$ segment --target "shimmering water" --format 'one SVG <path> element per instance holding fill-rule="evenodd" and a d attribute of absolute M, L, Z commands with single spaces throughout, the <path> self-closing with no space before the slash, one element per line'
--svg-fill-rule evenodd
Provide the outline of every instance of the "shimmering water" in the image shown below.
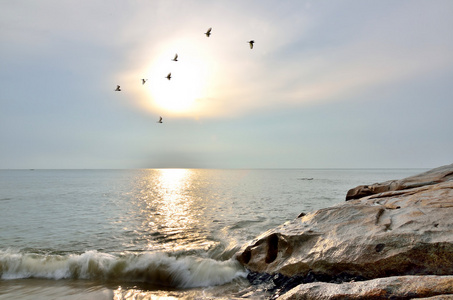
<path fill-rule="evenodd" d="M 296 217 L 302 212 L 307 212 L 342 202 L 348 189 L 360 185 L 407 177 L 425 171 L 412 169 L 334 170 L 295 169 L 287 170 L 249 170 L 151 169 L 147 170 L 0 170 L 0 299 L 170 299 L 175 298 L 200 299 L 244 297 L 250 286 L 245 277 L 247 273 L 234 259 L 234 253 L 246 242 L 261 233 Z"/>

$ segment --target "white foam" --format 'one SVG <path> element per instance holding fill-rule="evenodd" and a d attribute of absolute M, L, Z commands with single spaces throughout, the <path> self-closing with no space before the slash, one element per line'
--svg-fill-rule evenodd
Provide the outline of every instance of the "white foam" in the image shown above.
<path fill-rule="evenodd" d="M 134 282 L 145 282 L 182 288 L 212 286 L 227 283 L 239 277 L 246 277 L 246 271 L 234 258 L 227 261 L 218 261 L 213 259 L 190 256 L 175 257 L 161 252 L 134 254 L 127 254 L 119 256 L 94 251 L 90 251 L 80 254 L 57 255 L 26 253 L 9 250 L 0 250 L 0 279 L 42 278 L 58 280 L 71 278 L 76 279 L 119 280 Z"/>
<path fill-rule="evenodd" d="M 67 266 L 67 262 L 63 257 L 57 256 L 49 256 L 38 254 L 25 254 L 10 250 L 2 251 L 0 249 L 0 265 L 1 279 L 12 279 L 29 278 L 33 277 L 37 278 L 56 279 L 62 279 L 70 277 Z"/>
<path fill-rule="evenodd" d="M 237 260 L 233 259 L 226 261 L 217 261 L 212 259 L 208 259 L 203 259 L 189 260 L 190 267 L 188 276 L 181 277 L 181 287 L 187 288 L 188 287 L 200 287 L 216 285 L 220 285 L 231 281 L 239 277 L 246 277 L 247 273 L 241 266 Z M 185 273 L 178 273 L 182 275 Z"/>

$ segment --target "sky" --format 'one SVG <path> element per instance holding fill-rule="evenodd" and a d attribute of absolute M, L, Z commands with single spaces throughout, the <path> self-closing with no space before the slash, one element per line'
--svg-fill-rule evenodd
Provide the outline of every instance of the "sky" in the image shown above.
<path fill-rule="evenodd" d="M 112 169 L 135 168 L 431 168 L 453 163 L 453 0 L 340 0 L 336 1 L 270 0 L 241 1 L 237 0 L 130 0 L 67 0 L 16 0 L 0 2 L 0 169 Z M 256 41 L 252 50 L 249 45 L 250 39 Z M 212 27 L 210 38 L 204 34 Z M 171 61 L 177 52 L 179 61 Z M 164 78 L 171 72 L 171 80 Z M 157 123 L 161 115 L 164 123 Z"/>

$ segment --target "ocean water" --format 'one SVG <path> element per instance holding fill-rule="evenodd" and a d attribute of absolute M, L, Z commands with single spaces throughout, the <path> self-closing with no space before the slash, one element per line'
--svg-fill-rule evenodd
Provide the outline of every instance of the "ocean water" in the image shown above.
<path fill-rule="evenodd" d="M 302 212 L 308 212 L 343 202 L 348 190 L 358 185 L 403 178 L 425 171 L 420 169 L 321 169 L 247 170 L 157 169 L 139 169 L 135 170 L 0 170 L 0 299 L 201 299 L 266 298 L 266 292 L 250 285 L 246 278 L 247 272 L 233 257 L 243 244 L 269 229 L 295 218 Z"/>

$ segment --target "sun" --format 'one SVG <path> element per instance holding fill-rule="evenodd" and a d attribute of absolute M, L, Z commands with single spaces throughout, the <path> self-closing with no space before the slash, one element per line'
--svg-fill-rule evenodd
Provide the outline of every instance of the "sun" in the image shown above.
<path fill-rule="evenodd" d="M 174 49 L 167 49 L 157 56 L 150 65 L 147 72 L 148 76 L 148 80 L 145 85 L 153 105 L 165 112 L 179 114 L 188 113 L 197 110 L 200 101 L 199 100 L 206 96 L 209 83 L 209 60 L 206 60 L 199 52 L 189 48 L 186 45 L 185 49 L 178 52 Z M 175 54 L 178 54 L 178 61 L 173 61 Z M 169 73 L 171 73 L 171 79 L 166 78 Z"/>

